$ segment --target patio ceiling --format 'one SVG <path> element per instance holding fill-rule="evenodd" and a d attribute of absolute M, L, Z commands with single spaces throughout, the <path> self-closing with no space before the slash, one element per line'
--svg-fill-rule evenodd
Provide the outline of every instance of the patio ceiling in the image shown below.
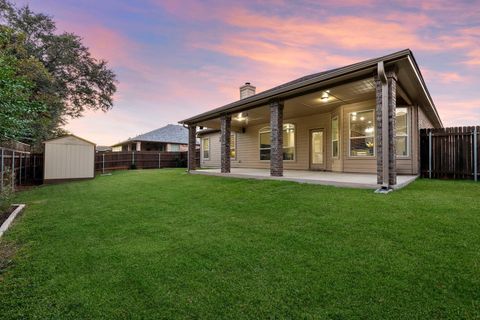
<path fill-rule="evenodd" d="M 364 79 L 331 87 L 320 89 L 314 92 L 303 95 L 290 99 L 285 100 L 284 118 L 288 119 L 307 116 L 331 111 L 340 105 L 350 103 L 372 99 L 375 99 L 375 83 L 373 77 Z M 268 104 L 242 112 L 240 121 L 238 112 L 232 115 L 232 129 L 239 130 L 243 127 L 267 123 L 270 121 L 270 113 Z M 215 129 L 220 129 L 220 118 L 217 118 L 199 123 L 198 125 Z M 322 97 L 327 91 L 328 99 Z"/>

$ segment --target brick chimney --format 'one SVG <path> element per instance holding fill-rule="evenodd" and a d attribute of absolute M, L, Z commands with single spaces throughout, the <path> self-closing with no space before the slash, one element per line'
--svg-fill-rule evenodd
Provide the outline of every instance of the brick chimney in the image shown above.
<path fill-rule="evenodd" d="M 240 99 L 243 99 L 251 96 L 256 94 L 255 93 L 256 87 L 253 86 L 249 83 L 251 82 L 246 82 L 245 85 L 241 86 L 240 89 Z"/>

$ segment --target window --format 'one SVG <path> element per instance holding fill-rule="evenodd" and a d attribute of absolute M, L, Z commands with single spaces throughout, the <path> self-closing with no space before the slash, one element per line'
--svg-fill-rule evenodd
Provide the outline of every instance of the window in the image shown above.
<path fill-rule="evenodd" d="M 339 154 L 339 123 L 338 118 L 337 116 L 332 119 L 332 125 L 331 123 L 332 131 L 332 157 L 334 158 L 338 158 Z"/>
<path fill-rule="evenodd" d="M 121 152 L 122 150 L 122 146 L 116 146 L 112 147 L 112 152 Z"/>
<path fill-rule="evenodd" d="M 283 124 L 283 160 L 295 160 L 295 126 L 292 124 Z M 259 140 L 260 160 L 270 160 L 271 138 L 271 131 L 270 127 L 263 127 L 259 132 Z"/>
<path fill-rule="evenodd" d="M 209 138 L 203 138 L 202 141 L 202 147 L 203 159 L 208 160 L 209 160 L 210 147 L 209 144 L 210 141 Z"/>
<path fill-rule="evenodd" d="M 374 146 L 375 148 L 375 128 L 374 113 L 373 109 L 368 111 L 354 112 L 350 113 L 349 118 L 349 128 L 350 150 L 350 156 L 354 157 L 358 157 L 362 156 L 366 157 L 370 157 L 375 155 Z"/>
<path fill-rule="evenodd" d="M 396 119 L 395 123 L 396 127 L 396 155 L 402 157 L 407 157 L 409 154 L 409 142 L 408 144 L 409 136 L 409 129 L 408 108 L 396 108 Z"/>
<path fill-rule="evenodd" d="M 232 159 L 236 159 L 236 135 L 235 133 L 231 133 L 230 144 L 230 158 Z"/>
<path fill-rule="evenodd" d="M 174 152 L 179 152 L 180 150 L 180 146 L 177 144 L 171 144 L 169 145 L 170 149 L 169 151 Z"/>

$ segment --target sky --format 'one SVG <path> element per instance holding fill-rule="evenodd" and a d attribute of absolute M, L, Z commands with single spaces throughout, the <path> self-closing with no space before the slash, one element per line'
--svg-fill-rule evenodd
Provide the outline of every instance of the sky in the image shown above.
<path fill-rule="evenodd" d="M 118 90 L 114 97 L 114 107 L 109 113 L 87 111 L 83 118 L 71 120 L 65 128 L 71 132 L 101 145 L 110 145 L 239 99 L 239 86 L 248 81 L 257 87 L 257 93 L 301 76 L 342 66 L 408 48 L 412 50 L 445 126 L 471 125 L 480 123 L 480 1 L 409 0 L 387 1 L 363 0 L 330 1 L 302 0 L 295 1 L 271 0 L 216 1 L 166 0 L 17 0 L 18 5 L 29 4 L 33 10 L 53 16 L 60 32 L 67 31 L 81 36 L 96 58 L 105 59 L 118 76 Z"/>

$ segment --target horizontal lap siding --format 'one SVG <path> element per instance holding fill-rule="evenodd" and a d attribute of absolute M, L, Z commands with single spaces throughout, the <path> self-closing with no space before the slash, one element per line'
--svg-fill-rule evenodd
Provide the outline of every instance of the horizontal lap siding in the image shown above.
<path fill-rule="evenodd" d="M 308 170 L 309 166 L 310 130 L 319 128 L 324 129 L 325 139 L 326 167 L 329 171 L 331 167 L 331 147 L 329 141 L 331 140 L 330 135 L 330 113 L 324 113 L 306 117 L 288 119 L 284 119 L 284 124 L 290 123 L 295 125 L 295 160 L 291 161 L 284 161 L 284 169 L 301 170 Z M 270 168 L 270 161 L 259 161 L 259 130 L 264 127 L 269 126 L 269 122 L 260 125 L 252 126 L 246 128 L 245 133 L 237 133 L 237 159 L 232 162 L 232 167 L 259 168 Z"/>
<path fill-rule="evenodd" d="M 220 140 L 220 132 L 214 132 L 216 133 L 202 135 L 201 139 L 200 160 L 200 166 L 203 168 L 220 168 L 220 158 L 221 154 L 220 147 L 221 147 Z M 210 138 L 210 155 L 209 159 L 203 159 L 203 148 L 204 138 Z"/>
<path fill-rule="evenodd" d="M 375 109 L 375 100 L 370 100 L 339 107 L 331 112 L 304 117 L 284 119 L 284 123 L 291 123 L 295 125 L 296 131 L 296 159 L 292 161 L 284 161 L 284 169 L 309 170 L 310 157 L 310 129 L 323 128 L 326 136 L 325 144 L 326 170 L 357 173 L 376 173 L 376 157 L 366 158 L 349 157 L 349 113 Z M 269 122 L 264 124 L 246 127 L 244 133 L 236 132 L 237 142 L 237 158 L 232 160 L 231 164 L 232 168 L 270 168 L 270 161 L 259 161 L 259 130 L 264 127 L 269 126 Z M 409 159 L 397 158 L 397 173 L 402 174 L 417 174 L 419 168 L 414 164 L 418 163 L 418 132 L 417 117 L 415 108 L 410 108 L 410 121 L 411 131 L 410 140 L 411 146 Z M 201 136 L 210 138 L 210 160 L 202 160 L 202 167 L 215 168 L 220 168 L 220 132 Z M 331 130 L 331 120 L 336 114 L 339 118 L 339 132 L 340 136 L 339 159 L 332 159 Z M 424 124 L 428 125 L 429 121 L 422 113 Z"/>

